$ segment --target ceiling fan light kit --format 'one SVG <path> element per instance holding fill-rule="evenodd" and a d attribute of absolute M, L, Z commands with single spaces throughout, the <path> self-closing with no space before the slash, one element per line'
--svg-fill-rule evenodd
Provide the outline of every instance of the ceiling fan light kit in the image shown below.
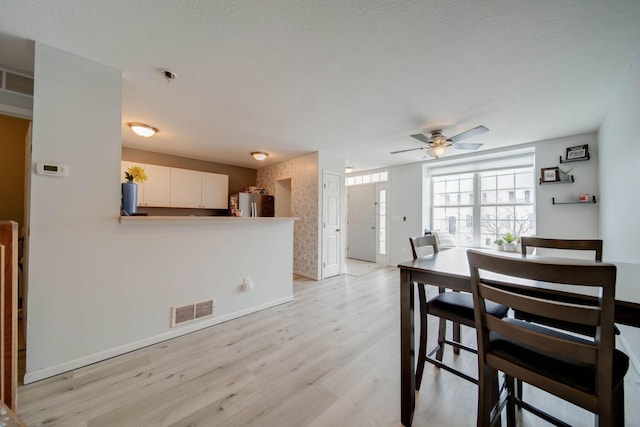
<path fill-rule="evenodd" d="M 458 143 L 458 141 L 483 133 L 487 132 L 489 129 L 484 126 L 478 126 L 449 138 L 448 138 L 442 134 L 442 130 L 435 130 L 431 132 L 430 138 L 423 134 L 415 134 L 410 136 L 426 144 L 426 147 L 415 148 L 390 152 L 393 154 L 417 150 L 423 150 L 425 154 L 431 157 L 438 158 L 444 155 L 448 148 L 451 147 L 458 149 L 475 150 L 479 148 L 483 145 L 479 143 Z"/>

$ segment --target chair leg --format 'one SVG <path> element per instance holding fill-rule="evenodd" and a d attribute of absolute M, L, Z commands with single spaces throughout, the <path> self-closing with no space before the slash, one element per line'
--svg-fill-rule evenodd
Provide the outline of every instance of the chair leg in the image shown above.
<path fill-rule="evenodd" d="M 427 326 L 428 322 L 426 310 L 426 293 L 424 284 L 418 284 L 420 307 L 420 338 L 418 358 L 416 370 L 415 386 L 416 390 L 420 389 L 421 382 L 423 375 L 427 349 Z"/>
<path fill-rule="evenodd" d="M 444 343 L 446 332 L 446 320 L 440 317 L 439 324 L 438 343 L 439 347 L 436 354 L 436 358 L 438 361 L 442 361 L 444 349 Z"/>
<path fill-rule="evenodd" d="M 515 382 L 515 396 L 520 400 L 524 399 L 523 398 L 523 385 L 521 380 L 520 379 L 516 379 Z"/>
<path fill-rule="evenodd" d="M 515 405 L 514 386 L 514 377 L 506 375 L 505 378 L 505 384 L 507 391 L 508 395 L 507 406 L 507 427 L 515 427 L 516 423 L 515 413 L 516 403 Z M 520 384 L 522 383 L 518 380 Z"/>
<path fill-rule="evenodd" d="M 497 372 L 486 365 L 479 367 L 478 390 L 477 427 L 490 427 L 492 422 L 491 417 L 491 413 L 497 399 Z"/>
<path fill-rule="evenodd" d="M 459 343 L 461 342 L 461 325 L 458 323 L 454 322 L 453 325 L 453 341 Z M 460 348 L 454 346 L 453 350 L 455 355 L 459 355 L 460 353 Z"/>
<path fill-rule="evenodd" d="M 617 389 L 613 390 L 612 395 L 612 406 L 611 413 L 612 421 L 610 425 L 613 427 L 625 427 L 625 417 L 624 394 L 624 385 L 622 382 Z"/>

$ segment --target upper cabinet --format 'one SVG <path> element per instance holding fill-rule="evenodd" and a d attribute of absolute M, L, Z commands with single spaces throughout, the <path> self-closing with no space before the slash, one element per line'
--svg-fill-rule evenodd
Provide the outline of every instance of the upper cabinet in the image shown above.
<path fill-rule="evenodd" d="M 142 206 L 157 207 L 170 207 L 171 205 L 170 189 L 171 179 L 171 169 L 167 167 L 146 164 L 145 167 L 145 173 L 147 176 L 147 180 L 144 184 L 144 201 Z"/>
<path fill-rule="evenodd" d="M 183 169 L 171 168 L 171 207 L 202 208 L 202 203 L 201 197 L 202 189 L 202 182 L 201 178 L 202 172 Z"/>
<path fill-rule="evenodd" d="M 228 196 L 229 180 L 228 175 L 217 174 L 213 173 L 202 172 L 202 207 L 212 209 L 228 209 Z"/>
<path fill-rule="evenodd" d="M 123 161 L 121 168 L 122 175 L 121 180 L 125 182 L 124 173 L 130 166 L 143 166 L 148 179 L 144 184 L 138 185 L 138 206 L 156 207 L 196 208 L 219 209 L 228 209 L 228 184 L 229 180 L 227 175 L 153 165 L 145 165 L 132 162 Z"/>

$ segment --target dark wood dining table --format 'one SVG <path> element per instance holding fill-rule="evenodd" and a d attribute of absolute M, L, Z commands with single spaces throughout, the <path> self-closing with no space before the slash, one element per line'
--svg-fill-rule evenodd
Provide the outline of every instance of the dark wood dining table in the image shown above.
<path fill-rule="evenodd" d="M 461 291 L 471 291 L 470 275 L 467 257 L 467 248 L 455 247 L 437 253 L 399 264 L 400 274 L 400 319 L 401 335 L 400 339 L 401 353 L 401 421 L 404 426 L 411 426 L 415 405 L 415 358 L 414 335 L 414 283 L 423 283 Z M 640 327 L 640 264 L 609 262 L 617 266 L 615 319 L 617 323 Z M 501 253 L 492 250 L 491 253 L 512 257 L 523 257 L 516 253 Z M 565 259 L 569 262 L 594 263 L 595 261 L 585 260 Z M 548 258 L 537 256 L 527 256 L 528 259 L 550 259 L 557 260 L 560 258 Z"/>

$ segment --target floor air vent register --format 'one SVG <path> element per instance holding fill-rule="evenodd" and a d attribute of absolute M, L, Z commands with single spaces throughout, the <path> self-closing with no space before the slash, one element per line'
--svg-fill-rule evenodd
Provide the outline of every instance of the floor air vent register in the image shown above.
<path fill-rule="evenodd" d="M 179 307 L 172 307 L 171 312 L 171 328 L 181 324 L 191 322 L 200 319 L 213 316 L 215 312 L 215 299 L 206 301 L 188 305 Z"/>

